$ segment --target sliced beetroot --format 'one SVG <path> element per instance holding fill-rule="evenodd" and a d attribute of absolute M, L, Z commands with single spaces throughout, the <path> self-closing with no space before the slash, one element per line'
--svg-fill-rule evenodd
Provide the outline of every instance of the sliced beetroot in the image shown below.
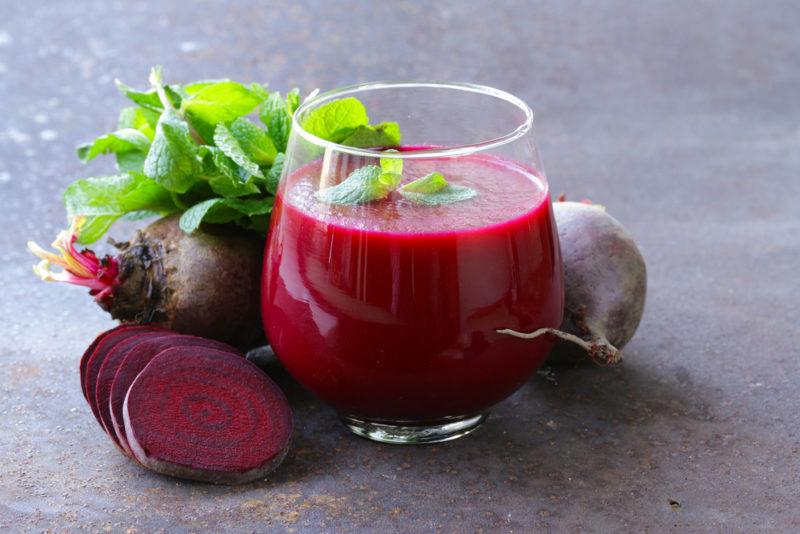
<path fill-rule="evenodd" d="M 132 351 L 138 350 L 139 344 L 152 340 L 164 338 L 170 339 L 176 337 L 176 334 L 159 330 L 152 331 L 138 331 L 131 336 L 117 342 L 115 346 L 107 352 L 102 361 L 94 385 L 93 408 L 100 424 L 119 448 L 126 452 L 126 448 L 122 446 L 113 428 L 110 417 L 109 408 L 109 395 L 112 383 L 117 371 L 127 355 Z"/>
<path fill-rule="evenodd" d="M 287 451 L 292 431 L 292 419 L 287 401 L 280 389 L 252 363 L 228 352 L 196 347 L 175 347 L 162 352 L 152 359 L 131 385 L 124 401 L 123 412 L 125 431 L 133 454 L 141 464 L 157 472 L 177 477 L 222 484 L 239 484 L 262 478 L 280 464 Z"/>
<path fill-rule="evenodd" d="M 98 413 L 95 404 L 95 390 L 96 380 L 104 359 L 113 348 L 119 343 L 131 337 L 145 332 L 160 331 L 164 330 L 147 326 L 128 326 L 130 327 L 115 329 L 111 331 L 98 342 L 96 347 L 88 358 L 82 384 L 84 395 L 96 418 L 100 421 Z"/>
<path fill-rule="evenodd" d="M 101 341 L 111 334 L 121 329 L 129 328 L 129 325 L 120 325 L 112 329 L 105 331 L 98 335 L 82 355 L 79 367 L 81 389 L 85 400 L 87 397 L 84 384 L 88 362 L 91 356 Z"/>
<path fill-rule="evenodd" d="M 126 350 L 123 359 L 111 381 L 107 393 L 105 389 L 108 383 L 101 369 L 101 377 L 98 381 L 98 387 L 102 387 L 103 391 L 97 390 L 97 400 L 102 418 L 108 432 L 126 452 L 130 454 L 130 450 L 124 428 L 123 407 L 125 396 L 130 386 L 138 375 L 157 354 L 172 347 L 200 347 L 226 351 L 243 358 L 239 351 L 224 343 L 194 336 L 171 334 L 163 334 L 155 338 L 138 341 L 134 347 Z"/>

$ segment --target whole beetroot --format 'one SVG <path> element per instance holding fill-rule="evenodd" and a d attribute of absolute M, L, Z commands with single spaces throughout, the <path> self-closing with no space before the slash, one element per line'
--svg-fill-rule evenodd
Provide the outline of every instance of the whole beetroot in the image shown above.
<path fill-rule="evenodd" d="M 521 333 L 506 329 L 499 332 L 529 339 L 548 333 L 561 338 L 562 342 L 555 346 L 550 356 L 550 362 L 571 362 L 576 360 L 574 348 L 579 348 L 593 361 L 600 364 L 617 363 L 621 358 L 621 350 L 634 335 L 643 314 L 646 294 L 646 269 L 643 257 L 633 239 L 618 221 L 606 213 L 604 208 L 590 203 L 561 201 L 553 204 L 564 267 L 565 293 L 565 314 L 560 330 L 545 328 L 529 333 Z"/>
<path fill-rule="evenodd" d="M 61 255 L 48 252 L 29 242 L 29 249 L 43 260 L 35 269 L 42 279 L 66 282 L 87 287 L 101 307 L 122 323 L 151 324 L 182 333 L 212 338 L 246 349 L 264 343 L 259 308 L 260 275 L 262 266 L 263 238 L 240 230 L 217 227 L 192 234 L 184 233 L 179 226 L 179 215 L 174 215 L 157 221 L 140 231 L 131 242 L 117 243 L 118 255 L 99 258 L 89 249 L 78 250 L 73 247 L 84 221 L 77 217 L 66 232 L 61 232 L 53 245 Z M 64 270 L 55 274 L 50 270 L 52 264 L 60 265 Z"/>

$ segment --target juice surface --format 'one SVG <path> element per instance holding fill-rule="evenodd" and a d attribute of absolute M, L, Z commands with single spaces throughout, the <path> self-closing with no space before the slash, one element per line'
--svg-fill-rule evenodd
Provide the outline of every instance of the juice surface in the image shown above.
<path fill-rule="evenodd" d="M 475 199 L 435 206 L 416 204 L 393 192 L 389 199 L 354 206 L 330 205 L 313 199 L 322 173 L 328 185 L 344 179 L 352 167 L 323 171 L 322 161 L 311 162 L 288 176 L 277 199 L 266 249 L 262 296 L 262 312 L 268 338 L 288 371 L 315 394 L 347 415 L 387 421 L 432 422 L 482 411 L 514 392 L 543 361 L 551 342 L 543 337 L 531 342 L 497 334 L 499 327 L 528 331 L 540 327 L 558 327 L 562 318 L 563 286 L 558 245 L 547 186 L 530 170 L 495 156 L 475 155 L 453 159 L 405 160 L 404 183 L 438 170 L 449 182 L 478 190 Z"/>

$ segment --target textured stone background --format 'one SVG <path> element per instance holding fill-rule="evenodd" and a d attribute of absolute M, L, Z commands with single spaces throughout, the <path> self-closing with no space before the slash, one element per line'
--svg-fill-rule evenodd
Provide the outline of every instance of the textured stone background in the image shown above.
<path fill-rule="evenodd" d="M 799 531 L 800 328 L 800 3 L 788 1 L 549 2 L 256 2 L 107 1 L 19 2 L 0 0 L 0 247 L 0 311 L 0 422 L 0 528 L 4 531 L 307 531 L 457 532 L 735 530 Z M 650 268 L 649 300 L 644 321 L 619 368 L 547 368 L 496 410 L 487 424 L 471 437 L 439 446 L 402 449 L 375 445 L 347 434 L 326 409 L 278 373 L 296 409 L 297 440 L 284 465 L 269 482 L 233 489 L 183 483 L 141 471 L 118 454 L 93 421 L 78 389 L 77 359 L 90 340 L 111 323 L 80 290 L 41 284 L 31 274 L 25 239 L 49 242 L 65 220 L 58 195 L 74 177 L 110 170 L 101 163 L 84 170 L 74 156 L 73 145 L 112 128 L 122 100 L 111 83 L 114 77 L 142 86 L 153 63 L 164 63 L 168 78 L 179 81 L 221 76 L 270 82 L 275 89 L 328 87 L 378 79 L 442 79 L 488 83 L 520 95 L 535 107 L 539 141 L 553 190 L 595 199 L 627 225 L 640 242 Z"/>

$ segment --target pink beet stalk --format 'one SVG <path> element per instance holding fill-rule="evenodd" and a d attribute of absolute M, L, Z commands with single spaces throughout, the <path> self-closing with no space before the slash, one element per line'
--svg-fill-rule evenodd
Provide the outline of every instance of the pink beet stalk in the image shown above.
<path fill-rule="evenodd" d="M 118 277 L 119 269 L 117 260 L 107 255 L 101 259 L 90 249 L 77 250 L 74 245 L 80 234 L 81 228 L 85 222 L 85 217 L 74 217 L 66 231 L 61 231 L 51 246 L 59 253 L 49 252 L 30 240 L 27 244 L 29 251 L 41 259 L 40 263 L 34 266 L 34 271 L 42 280 L 62 282 L 88 287 L 92 296 L 100 303 L 107 303 L 112 297 L 113 290 L 119 283 Z M 54 264 L 63 268 L 60 272 L 54 272 L 51 268 Z"/>

